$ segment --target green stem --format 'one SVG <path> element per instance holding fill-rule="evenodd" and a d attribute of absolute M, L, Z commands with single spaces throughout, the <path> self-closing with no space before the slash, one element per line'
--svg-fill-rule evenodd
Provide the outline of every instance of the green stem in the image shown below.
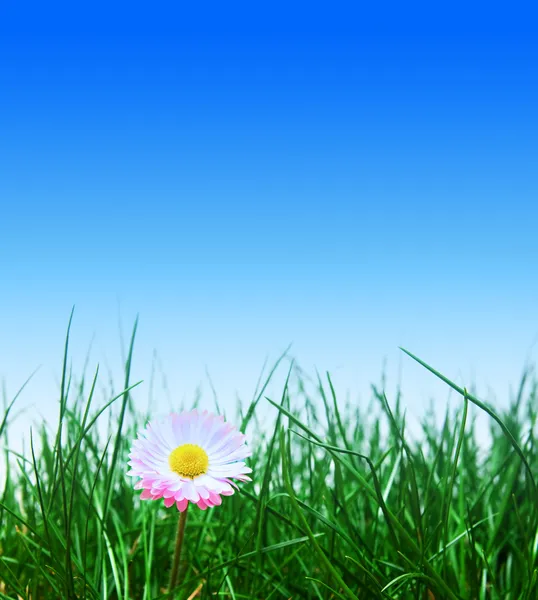
<path fill-rule="evenodd" d="M 178 581 L 178 577 L 180 562 L 181 551 L 183 542 L 185 526 L 187 515 L 188 504 L 184 511 L 180 513 L 173 561 L 169 586 L 169 594 L 176 586 Z"/>

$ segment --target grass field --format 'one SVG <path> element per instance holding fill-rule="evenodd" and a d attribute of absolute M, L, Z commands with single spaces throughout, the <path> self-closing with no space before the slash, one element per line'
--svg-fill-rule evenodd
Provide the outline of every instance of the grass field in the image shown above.
<path fill-rule="evenodd" d="M 372 386 L 371 404 L 361 407 L 337 399 L 328 374 L 319 378 L 316 396 L 308 392 L 299 372 L 292 369 L 280 397 L 268 397 L 263 380 L 251 404 L 225 417 L 250 435 L 252 452 L 253 483 L 240 485 L 240 492 L 224 499 L 222 506 L 203 512 L 194 507 L 189 508 L 181 565 L 181 583 L 171 594 L 167 589 L 178 520 L 177 509 L 165 509 L 161 501 L 142 502 L 126 474 L 129 446 L 149 415 L 137 414 L 128 391 L 104 403 L 95 398 L 99 376 L 78 379 L 69 374 L 66 346 L 57 432 L 35 431 L 25 456 L 10 451 L 10 419 L 14 404 L 10 401 L 0 422 L 0 436 L 7 453 L 0 477 L 0 599 L 45 600 L 63 598 L 142 600 L 165 598 L 243 598 L 448 599 L 538 599 L 538 498 L 535 480 L 538 464 L 536 450 L 536 380 L 527 373 L 509 409 L 500 415 L 448 380 L 444 382 L 460 393 L 460 409 L 439 427 L 431 416 L 424 418 L 420 442 L 410 439 L 399 398 L 385 398 L 383 390 Z M 493 444 L 485 453 L 478 444 L 471 412 L 489 412 Z M 138 383 L 129 377 L 133 342 L 125 368 L 125 391 Z M 104 438 L 98 424 L 108 421 L 110 430 Z M 273 415 L 269 426 L 260 419 L 265 414 Z M 274 368 L 288 369 L 284 360 Z M 444 401 L 437 408 L 445 414 Z"/>

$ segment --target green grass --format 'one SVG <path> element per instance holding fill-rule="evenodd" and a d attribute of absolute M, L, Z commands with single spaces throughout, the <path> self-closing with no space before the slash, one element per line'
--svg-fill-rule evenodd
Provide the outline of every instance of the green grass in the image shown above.
<path fill-rule="evenodd" d="M 100 376 L 75 378 L 68 369 L 68 344 L 64 358 L 57 430 L 53 436 L 45 427 L 33 432 L 29 449 L 23 455 L 10 451 L 9 430 L 14 403 L 7 403 L 0 431 L 6 453 L 0 480 L 0 599 L 48 600 L 60 598 L 142 600 L 165 598 L 243 598 L 448 599 L 538 599 L 538 515 L 536 439 L 536 381 L 527 373 L 510 408 L 501 415 L 423 363 L 410 355 L 409 368 L 425 368 L 460 394 L 459 409 L 452 416 L 441 402 L 436 409 L 446 415 L 440 428 L 431 414 L 424 416 L 421 435 L 410 439 L 399 397 L 387 399 L 382 390 L 372 385 L 372 399 L 364 406 L 340 401 L 327 374 L 310 386 L 299 369 L 292 367 L 280 398 L 268 397 L 263 381 L 251 404 L 226 417 L 248 432 L 253 446 L 253 484 L 241 484 L 241 491 L 210 511 L 189 510 L 182 563 L 182 583 L 172 595 L 166 592 L 178 519 L 176 509 L 165 509 L 161 502 L 141 502 L 126 474 L 129 445 L 148 416 L 136 413 L 129 391 L 139 383 L 131 380 L 130 369 L 134 338 L 133 332 L 122 393 L 104 403 L 95 399 Z M 473 415 L 484 410 L 491 422 L 492 447 L 484 452 L 477 441 Z M 103 438 L 101 424 L 108 420 L 109 432 Z M 271 373 L 287 368 L 283 359 Z"/>

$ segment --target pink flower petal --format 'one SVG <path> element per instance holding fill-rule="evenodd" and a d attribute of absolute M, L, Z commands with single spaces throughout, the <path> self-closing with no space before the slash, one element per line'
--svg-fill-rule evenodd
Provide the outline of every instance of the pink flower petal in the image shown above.
<path fill-rule="evenodd" d="M 175 500 L 173 497 L 169 498 L 166 498 L 165 496 L 164 503 L 165 507 L 168 508 L 172 506 L 175 502 Z"/>
<path fill-rule="evenodd" d="M 205 510 L 209 507 L 203 499 L 201 499 L 196 503 L 198 507 L 202 510 Z"/>
<path fill-rule="evenodd" d="M 182 499 L 184 500 L 178 501 L 176 503 L 177 509 L 181 512 L 182 512 L 187 509 L 188 501 L 187 499 Z"/>

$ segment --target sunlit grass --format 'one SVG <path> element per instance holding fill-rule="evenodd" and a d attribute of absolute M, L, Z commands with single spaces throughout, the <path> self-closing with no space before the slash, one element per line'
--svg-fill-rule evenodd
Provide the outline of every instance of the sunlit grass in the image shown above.
<path fill-rule="evenodd" d="M 476 599 L 537 600 L 538 509 L 536 439 L 536 380 L 527 372 L 509 409 L 501 415 L 423 363 L 425 376 L 440 377 L 460 395 L 460 408 L 452 417 L 441 402 L 437 408 L 446 415 L 440 428 L 431 416 L 425 417 L 419 442 L 409 436 L 399 399 L 386 398 L 382 390 L 372 385 L 372 398 L 367 407 L 340 401 L 328 375 L 318 379 L 314 396 L 306 387 L 301 371 L 292 367 L 280 397 L 269 397 L 263 381 L 252 402 L 231 416 L 253 440 L 253 484 L 243 484 L 239 493 L 224 499 L 222 506 L 206 511 L 190 509 L 182 565 L 182 583 L 173 598 L 327 598 Z M 147 415 L 136 414 L 129 391 L 139 383 L 131 380 L 130 368 L 135 336 L 133 331 L 122 393 L 105 402 L 95 399 L 99 372 L 90 379 L 77 379 L 69 373 L 66 343 L 57 432 L 52 436 L 44 426 L 32 435 L 30 449 L 23 455 L 9 451 L 12 402 L 7 403 L 0 424 L 0 433 L 6 452 L 0 482 L 0 598 L 36 600 L 60 598 L 146 600 L 170 597 L 166 593 L 178 516 L 176 509 L 165 509 L 161 502 L 141 502 L 126 473 L 127 454 L 137 427 L 143 425 Z M 485 453 L 478 442 L 471 412 L 484 411 L 491 420 L 492 445 Z M 104 438 L 98 425 L 108 420 L 110 429 Z M 288 363 L 282 359 L 274 368 L 283 371 Z"/>

